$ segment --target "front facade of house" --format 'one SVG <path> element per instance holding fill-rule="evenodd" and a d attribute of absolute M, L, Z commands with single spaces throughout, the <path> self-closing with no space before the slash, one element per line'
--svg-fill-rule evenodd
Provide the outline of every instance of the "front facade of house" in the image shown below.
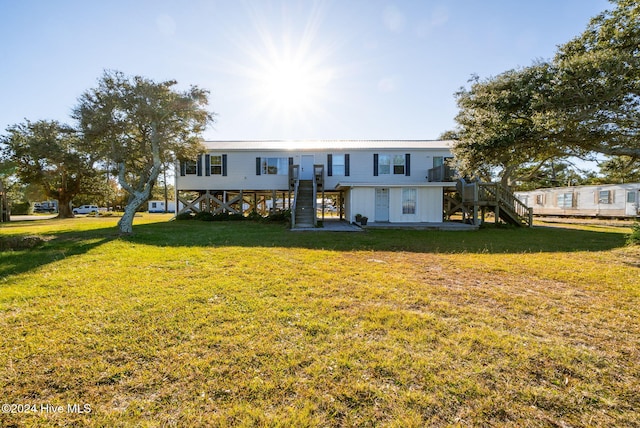
<path fill-rule="evenodd" d="M 369 221 L 397 223 L 438 222 L 443 221 L 443 189 L 455 183 L 429 180 L 429 170 L 442 165 L 451 155 L 452 141 L 354 141 L 332 140 L 328 141 L 211 141 L 204 143 L 208 151 L 194 159 L 182 160 L 177 171 L 175 186 L 178 200 L 184 204 L 181 210 L 241 213 L 271 209 L 295 209 L 298 201 L 298 210 L 302 198 L 297 184 L 305 181 L 314 182 L 314 200 L 324 201 L 330 199 L 335 202 L 341 218 L 353 222 L 357 213 L 367 217 Z"/>

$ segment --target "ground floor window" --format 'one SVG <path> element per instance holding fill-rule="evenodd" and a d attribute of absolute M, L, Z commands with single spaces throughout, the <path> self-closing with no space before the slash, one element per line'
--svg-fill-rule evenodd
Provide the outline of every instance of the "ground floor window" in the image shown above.
<path fill-rule="evenodd" d="M 402 214 L 415 214 L 416 212 L 417 193 L 417 189 L 413 188 L 402 188 Z"/>

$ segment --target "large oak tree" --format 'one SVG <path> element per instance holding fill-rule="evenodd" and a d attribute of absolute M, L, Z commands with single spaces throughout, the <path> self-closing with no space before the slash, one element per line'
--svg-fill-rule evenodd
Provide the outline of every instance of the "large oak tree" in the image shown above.
<path fill-rule="evenodd" d="M 505 182 L 512 178 L 527 179 L 515 171 L 536 171 L 551 160 L 575 156 L 589 159 L 595 155 L 624 156 L 637 163 L 640 159 L 640 3 L 634 0 L 611 0 L 616 7 L 593 18 L 584 33 L 560 47 L 553 60 L 506 72 L 485 80 L 473 79 L 470 89 L 461 89 L 456 95 L 460 111 L 457 117 L 459 142 L 453 150 L 463 172 L 496 171 Z"/>
<path fill-rule="evenodd" d="M 177 158 L 190 158 L 202 151 L 201 134 L 213 119 L 213 115 L 205 109 L 208 103 L 208 91 L 193 86 L 185 91 L 175 90 L 176 81 L 155 82 L 139 76 L 129 77 L 118 71 L 106 71 L 96 87 L 85 92 L 81 97 L 73 115 L 77 119 L 85 140 L 95 153 L 113 166 L 119 184 L 129 195 L 123 216 L 118 224 L 121 233 L 130 234 L 135 213 L 149 198 L 163 164 L 170 163 Z"/>
<path fill-rule="evenodd" d="M 73 217 L 71 202 L 76 195 L 82 192 L 90 192 L 96 179 L 95 157 L 86 151 L 82 138 L 73 128 L 54 121 L 42 121 L 34 122 L 26 121 L 25 123 L 13 125 L 7 128 L 7 134 L 1 138 L 3 149 L 3 156 L 15 165 L 15 174 L 22 182 L 39 186 L 48 198 L 58 200 L 59 218 L 68 218 Z"/>

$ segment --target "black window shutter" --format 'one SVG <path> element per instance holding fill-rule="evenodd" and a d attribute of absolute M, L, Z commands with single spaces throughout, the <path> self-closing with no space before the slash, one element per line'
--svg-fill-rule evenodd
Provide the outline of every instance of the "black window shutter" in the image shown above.
<path fill-rule="evenodd" d="M 223 176 L 227 176 L 227 156 L 228 155 L 224 154 L 222 156 L 222 174 Z"/>
<path fill-rule="evenodd" d="M 184 160 L 180 160 L 180 176 L 186 176 L 186 163 Z"/>
<path fill-rule="evenodd" d="M 350 156 L 349 154 L 345 154 L 344 156 L 345 168 L 345 176 L 350 176 Z"/>
<path fill-rule="evenodd" d="M 374 154 L 373 157 L 373 174 L 374 176 L 378 176 L 378 154 Z"/>
<path fill-rule="evenodd" d="M 202 156 L 199 155 L 197 159 L 197 176 L 202 176 Z"/>
<path fill-rule="evenodd" d="M 405 156 L 405 174 L 406 176 L 410 176 L 410 154 L 407 153 Z"/>
<path fill-rule="evenodd" d="M 208 155 L 207 153 L 205 156 L 205 176 L 210 176 L 211 170 L 210 165 L 211 167 L 210 157 L 209 153 Z"/>
<path fill-rule="evenodd" d="M 327 154 L 327 176 L 332 176 L 332 154 Z"/>
<path fill-rule="evenodd" d="M 261 175 L 261 159 L 260 157 L 256 157 L 256 175 Z"/>

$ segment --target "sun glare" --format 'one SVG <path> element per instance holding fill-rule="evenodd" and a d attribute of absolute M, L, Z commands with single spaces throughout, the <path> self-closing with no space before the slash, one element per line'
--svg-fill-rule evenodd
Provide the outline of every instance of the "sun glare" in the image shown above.
<path fill-rule="evenodd" d="M 304 24 L 300 27 L 300 18 L 286 20 L 281 27 L 273 27 L 273 22 L 267 22 L 257 10 L 252 11 L 254 28 L 258 39 L 246 40 L 240 44 L 243 60 L 237 70 L 250 81 L 246 88 L 246 94 L 256 114 L 265 117 L 270 125 L 282 124 L 287 129 L 310 123 L 318 117 L 327 113 L 326 103 L 329 99 L 330 86 L 335 78 L 336 68 L 328 64 L 333 50 L 318 41 L 317 32 L 322 16 L 320 10 L 314 8 Z M 250 34 L 245 33 L 243 39 Z"/>
<path fill-rule="evenodd" d="M 310 113 L 322 100 L 326 86 L 330 79 L 330 72 L 320 69 L 315 69 L 309 64 L 300 61 L 288 60 L 282 60 L 271 63 L 264 71 L 264 77 L 258 88 L 259 96 L 264 99 L 263 103 L 273 108 L 278 112 L 287 116 Z"/>

